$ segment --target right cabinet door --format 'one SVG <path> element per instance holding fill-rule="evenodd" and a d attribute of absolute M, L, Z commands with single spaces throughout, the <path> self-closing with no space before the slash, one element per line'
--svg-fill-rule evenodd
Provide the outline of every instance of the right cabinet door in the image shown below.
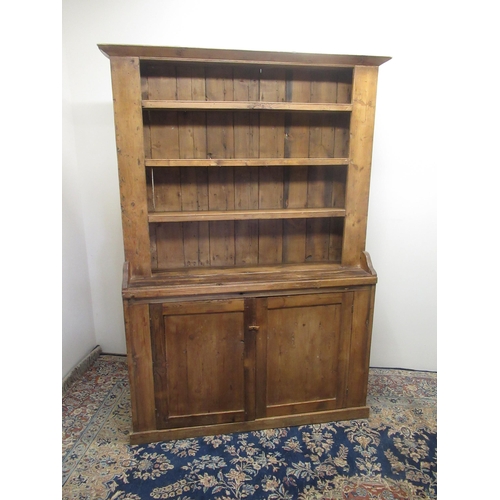
<path fill-rule="evenodd" d="M 339 292 L 273 297 L 259 300 L 258 308 L 262 311 L 261 316 L 266 319 L 257 341 L 256 402 L 257 417 L 276 417 L 280 416 L 332 410 L 345 407 L 352 319 L 353 292 Z"/>

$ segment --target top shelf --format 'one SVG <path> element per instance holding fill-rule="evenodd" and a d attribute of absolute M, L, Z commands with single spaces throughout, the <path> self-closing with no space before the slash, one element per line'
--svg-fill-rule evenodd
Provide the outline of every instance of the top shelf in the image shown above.
<path fill-rule="evenodd" d="M 176 100 L 142 100 L 142 107 L 145 109 L 162 109 L 185 110 L 246 110 L 295 111 L 318 112 L 348 112 L 352 111 L 352 104 L 326 103 L 281 102 L 243 101 L 198 101 Z"/>

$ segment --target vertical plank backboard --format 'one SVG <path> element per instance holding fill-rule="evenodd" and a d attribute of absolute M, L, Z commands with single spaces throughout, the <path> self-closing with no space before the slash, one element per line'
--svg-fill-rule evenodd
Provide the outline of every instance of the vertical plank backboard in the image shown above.
<path fill-rule="evenodd" d="M 214 111 L 207 114 L 207 156 L 215 158 L 234 158 L 234 138 L 233 117 L 232 113 Z M 228 210 L 235 208 L 234 176 L 233 168 L 226 168 L 210 167 L 208 171 L 209 193 L 208 191 L 209 210 Z M 212 266 L 234 266 L 234 221 L 218 221 L 209 223 L 210 239 L 210 262 Z M 211 67 L 206 69 L 206 92 L 207 100 L 230 101 L 234 99 L 234 87 L 231 67 Z"/>
<path fill-rule="evenodd" d="M 234 132 L 235 158 L 257 158 L 259 154 L 259 114 L 252 112 L 239 112 L 234 114 Z M 258 221 L 252 220 L 250 221 L 235 221 L 235 265 L 241 265 L 258 264 Z M 258 187 L 259 169 L 252 167 L 240 167 L 234 169 L 235 193 L 235 209 L 258 209 Z M 234 68 L 234 101 L 257 101 L 259 97 L 259 68 Z"/>
<path fill-rule="evenodd" d="M 179 158 L 206 158 L 206 116 L 204 112 L 179 112 Z M 208 210 L 208 172 L 206 168 L 180 168 L 181 202 L 181 211 L 189 211 Z M 208 222 L 187 222 L 182 224 L 183 230 L 184 265 L 188 267 L 209 265 L 209 227 Z M 203 67 L 191 66 L 178 66 L 177 71 L 177 98 L 181 100 L 199 100 L 205 96 L 205 73 Z"/>
<path fill-rule="evenodd" d="M 349 126 L 349 116 L 347 115 L 340 114 L 336 117 L 335 124 L 335 134 L 334 157 L 344 158 L 349 156 L 349 137 L 350 133 Z M 337 83 L 337 103 L 351 103 L 352 99 L 352 74 L 346 74 L 343 79 Z"/>
<path fill-rule="evenodd" d="M 301 114 L 290 113 L 286 117 L 285 144 L 285 157 L 309 157 L 309 125 L 310 117 L 307 113 Z M 290 219 L 283 221 L 283 263 L 304 263 L 306 258 L 306 219 Z M 308 166 L 299 167 L 289 167 L 284 170 L 284 208 L 307 208 L 307 188 Z M 287 101 L 294 102 L 309 102 L 311 94 L 310 70 L 294 70 L 289 72 L 286 89 Z"/>
<path fill-rule="evenodd" d="M 143 121 L 144 152 L 145 158 L 150 159 L 151 157 L 151 147 L 150 126 L 149 124 L 150 112 L 146 111 L 142 111 L 146 118 Z M 141 95 L 142 99 L 149 99 L 149 80 L 147 75 L 141 75 Z"/>
<path fill-rule="evenodd" d="M 309 146 L 310 157 L 334 157 L 336 136 L 333 124 L 336 118 L 330 114 L 314 115 L 314 122 L 311 127 Z M 329 260 L 330 231 L 331 219 L 308 219 L 307 226 L 306 255 L 308 260 L 315 262 L 320 261 L 325 261 Z M 332 207 L 332 169 L 321 166 L 310 166 L 308 180 L 308 207 Z M 337 102 L 337 82 L 331 80 L 325 72 L 314 72 L 316 79 L 311 85 L 311 102 Z"/>
<path fill-rule="evenodd" d="M 284 158 L 285 119 L 283 114 L 263 112 L 260 116 L 260 158 Z M 259 264 L 265 264 L 282 263 L 282 220 L 264 220 L 259 222 Z M 283 208 L 283 167 L 267 167 L 259 170 L 259 208 Z M 264 68 L 261 73 L 260 88 L 260 101 L 284 102 L 286 98 L 285 69 Z"/>
<path fill-rule="evenodd" d="M 351 117 L 349 154 L 350 160 L 347 178 L 346 195 L 346 211 L 342 257 L 342 264 L 349 266 L 359 265 L 361 253 L 365 248 L 366 238 L 368 204 L 375 112 L 375 104 L 377 84 L 378 67 L 356 66 L 354 70 L 354 74 L 352 102 L 353 108 Z"/>
<path fill-rule="evenodd" d="M 151 274 L 151 267 L 145 168 L 144 163 L 144 139 L 142 129 L 135 124 L 142 122 L 142 109 L 141 102 L 142 92 L 138 58 L 124 57 L 112 57 L 111 62 L 112 85 L 114 104 L 115 124 L 122 217 L 122 225 L 124 240 L 125 259 L 129 265 L 129 272 L 131 277 L 147 276 Z"/>
<path fill-rule="evenodd" d="M 150 124 L 151 158 L 179 158 L 179 139 L 178 112 L 156 111 L 150 113 Z M 159 269 L 177 268 L 184 265 L 184 256 L 182 244 L 183 234 L 181 224 L 160 224 L 155 226 L 155 230 L 153 234 L 156 238 L 156 263 Z M 154 211 L 167 211 L 180 210 L 180 168 L 154 169 L 152 180 L 154 192 Z M 176 70 L 174 66 L 166 66 L 156 70 L 156 72 L 148 77 L 148 93 L 149 99 L 168 99 L 173 100 L 177 98 Z"/>

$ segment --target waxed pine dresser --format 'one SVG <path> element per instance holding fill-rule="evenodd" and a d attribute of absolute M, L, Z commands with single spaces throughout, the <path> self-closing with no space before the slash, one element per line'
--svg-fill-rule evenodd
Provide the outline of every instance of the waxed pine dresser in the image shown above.
<path fill-rule="evenodd" d="M 99 45 L 99 49 L 110 59 L 125 258 L 122 290 L 131 394 L 133 429 L 130 442 L 137 443 L 367 417 L 366 397 L 376 275 L 365 247 L 378 68 L 388 57 L 246 51 L 144 46 Z"/>

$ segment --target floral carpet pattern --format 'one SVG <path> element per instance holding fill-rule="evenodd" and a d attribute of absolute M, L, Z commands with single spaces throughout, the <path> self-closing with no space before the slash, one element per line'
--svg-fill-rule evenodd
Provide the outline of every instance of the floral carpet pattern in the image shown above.
<path fill-rule="evenodd" d="M 130 400 L 125 357 L 102 355 L 69 390 L 63 398 L 62 500 L 128 500 L 161 499 L 191 500 L 198 499 L 262 499 L 335 500 L 367 499 L 374 500 L 437 499 L 437 434 L 436 419 L 437 373 L 375 368 L 370 369 L 368 406 L 372 407 L 370 417 L 365 419 L 162 442 L 132 446 L 127 443 L 131 427 Z"/>

